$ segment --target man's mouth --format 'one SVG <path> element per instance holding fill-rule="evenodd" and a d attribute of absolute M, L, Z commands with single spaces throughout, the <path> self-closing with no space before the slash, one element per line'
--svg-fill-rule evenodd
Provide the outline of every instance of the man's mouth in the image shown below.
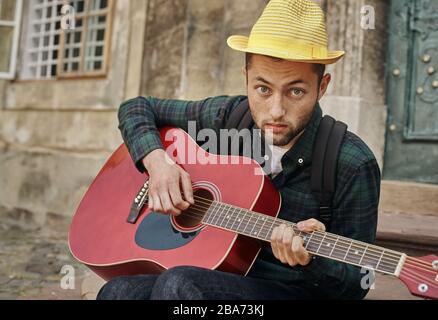
<path fill-rule="evenodd" d="M 281 124 L 277 124 L 269 123 L 265 125 L 265 129 L 268 131 L 272 131 L 275 134 L 281 133 L 285 131 L 288 127 L 287 125 Z"/>

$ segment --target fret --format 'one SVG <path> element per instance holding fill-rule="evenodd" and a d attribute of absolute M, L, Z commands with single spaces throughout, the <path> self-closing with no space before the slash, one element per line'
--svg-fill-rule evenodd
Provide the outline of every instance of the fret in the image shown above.
<path fill-rule="evenodd" d="M 260 229 L 259 235 L 260 237 L 260 239 L 266 239 L 266 236 L 263 236 L 262 234 L 265 229 L 264 228 L 264 224 L 265 226 L 267 219 L 268 221 L 268 216 L 264 215 L 263 214 L 262 219 L 263 223 Z"/>
<path fill-rule="evenodd" d="M 257 236 L 259 232 L 259 231 L 254 232 L 255 226 L 256 228 L 257 223 L 260 218 L 260 215 L 257 214 L 256 217 L 257 215 L 256 223 L 255 221 L 254 225 L 249 234 L 252 236 Z"/>
<path fill-rule="evenodd" d="M 351 262 L 351 263 L 360 265 L 360 262 L 365 251 L 363 245 L 353 240 L 352 243 L 352 245 L 346 258 L 345 259 L 346 262 Z"/>
<path fill-rule="evenodd" d="M 319 254 L 319 252 L 323 244 L 327 234 L 326 233 L 324 234 L 319 246 L 318 245 L 318 249 L 314 252 L 318 254 Z"/>
<path fill-rule="evenodd" d="M 224 205 L 224 210 L 222 211 L 222 215 L 223 215 L 222 219 L 219 218 L 216 224 L 218 226 L 223 228 L 224 227 L 223 224 L 227 217 L 228 219 L 229 215 L 229 210 L 233 208 L 227 204 L 225 207 Z M 220 223 L 219 220 L 221 220 L 222 221 Z"/>
<path fill-rule="evenodd" d="M 362 266 L 374 269 L 375 271 L 377 266 L 378 260 L 372 252 L 369 252 L 369 247 L 367 251 L 365 254 L 362 264 Z"/>
<path fill-rule="evenodd" d="M 252 219 L 253 218 L 251 214 L 250 213 L 249 218 L 248 223 L 247 223 L 242 232 L 242 234 L 244 234 L 248 235 L 248 233 L 245 233 L 246 228 L 249 226 L 250 226 Z"/>
<path fill-rule="evenodd" d="M 393 274 L 395 273 L 399 262 L 401 257 L 401 255 L 397 257 L 393 253 L 389 253 L 385 250 L 383 250 L 382 255 L 379 260 L 378 265 L 378 267 L 376 267 L 376 270 Z M 385 254 L 386 256 L 391 255 L 385 259 Z"/>
<path fill-rule="evenodd" d="M 224 221 L 226 221 L 224 225 L 222 221 L 222 226 L 224 229 L 234 231 L 230 228 L 229 224 L 231 224 L 232 225 L 235 220 L 236 209 L 230 206 L 229 208 L 229 212 L 227 213 L 225 218 Z"/>
<path fill-rule="evenodd" d="M 349 250 L 350 250 L 353 243 L 353 241 L 350 241 L 350 244 L 343 259 L 341 260 L 346 260 L 347 255 L 348 257 Z"/>
<path fill-rule="evenodd" d="M 216 226 L 218 225 L 217 221 L 218 222 L 221 216 L 221 209 L 223 209 L 222 204 L 220 203 L 218 203 L 217 208 L 217 210 L 214 217 L 213 218 L 211 222 L 211 224 Z"/>
<path fill-rule="evenodd" d="M 268 223 L 272 222 L 271 226 L 269 228 L 268 224 L 265 228 L 264 226 L 265 234 L 263 239 L 269 242 L 271 237 L 271 231 L 272 227 L 276 220 L 274 219 L 276 218 L 266 217 L 265 225 L 267 221 Z"/>
<path fill-rule="evenodd" d="M 325 234 L 324 244 L 323 242 L 322 245 L 318 250 L 318 253 L 321 255 L 328 257 L 330 257 L 330 255 L 333 249 L 336 242 L 332 236 L 328 234 Z"/>
<path fill-rule="evenodd" d="M 267 236 L 267 240 L 270 241 L 272 234 L 272 229 L 273 229 L 276 222 L 276 220 L 274 219 L 272 219 L 272 223 L 270 228 L 269 229 Z"/>
<path fill-rule="evenodd" d="M 382 252 L 376 266 L 376 269 L 378 269 L 384 255 L 385 251 L 383 249 Z"/>
<path fill-rule="evenodd" d="M 362 262 L 369 246 L 368 243 L 365 248 L 362 256 L 358 264 L 361 265 L 362 265 Z"/>
<path fill-rule="evenodd" d="M 313 235 L 314 237 L 314 232 L 311 233 L 307 233 L 303 238 L 304 243 L 305 241 L 305 246 L 304 244 L 305 249 L 311 252 L 315 252 L 316 251 L 314 247 L 318 245 L 314 243 L 312 243 Z"/>
<path fill-rule="evenodd" d="M 367 250 L 368 251 L 363 260 L 362 265 L 384 273 L 394 274 L 398 264 L 399 260 L 395 257 L 389 257 L 388 260 L 385 260 L 385 254 L 386 254 L 385 250 L 376 247 L 372 249 L 376 252 L 369 253 L 370 249 L 369 247 Z M 376 254 L 381 251 L 380 255 Z"/>
<path fill-rule="evenodd" d="M 343 261 L 344 261 L 343 259 L 345 255 L 345 251 L 347 247 L 342 243 L 342 241 L 340 237 L 337 237 L 336 242 L 334 246 L 330 255 L 330 257 L 332 257 L 338 260 Z"/>
<path fill-rule="evenodd" d="M 235 231 L 237 230 L 235 229 L 233 229 L 235 223 L 239 221 L 241 218 L 241 212 L 243 211 L 242 209 L 238 209 L 237 211 L 236 209 L 237 218 L 236 216 L 233 220 L 233 222 L 230 228 L 228 229 Z"/>
<path fill-rule="evenodd" d="M 240 232 L 240 227 L 242 223 L 245 219 L 246 216 L 248 212 L 246 211 L 244 211 L 244 215 L 243 216 L 240 220 L 241 220 L 236 230 L 239 234 Z M 239 211 L 243 211 L 242 209 Z"/>
<path fill-rule="evenodd" d="M 214 203 L 214 201 L 207 211 L 209 216 L 205 215 L 204 218 L 208 217 L 207 218 L 205 221 L 205 223 L 212 225 L 212 222 L 215 216 L 215 210 L 219 209 L 218 208 L 217 203 Z M 211 212 L 208 211 L 212 210 L 211 211 Z"/>

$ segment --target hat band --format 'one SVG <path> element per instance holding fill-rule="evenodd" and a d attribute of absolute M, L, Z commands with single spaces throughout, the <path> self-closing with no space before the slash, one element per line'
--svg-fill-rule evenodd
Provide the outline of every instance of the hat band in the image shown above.
<path fill-rule="evenodd" d="M 247 49 L 251 50 L 264 51 L 271 52 L 277 54 L 279 53 L 286 57 L 294 58 L 298 55 L 304 57 L 308 57 L 308 59 L 325 59 L 328 55 L 328 51 L 326 47 L 312 45 L 298 40 L 274 39 L 256 35 L 251 35 L 249 39 L 248 45 Z"/>

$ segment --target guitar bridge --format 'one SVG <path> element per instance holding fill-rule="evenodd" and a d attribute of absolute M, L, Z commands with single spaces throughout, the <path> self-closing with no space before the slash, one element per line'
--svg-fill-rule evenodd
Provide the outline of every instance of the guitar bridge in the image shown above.
<path fill-rule="evenodd" d="M 135 224 L 137 221 L 139 217 L 140 213 L 144 206 L 148 201 L 149 186 L 149 182 L 147 181 L 142 187 L 133 201 L 129 215 L 127 219 L 127 222 L 131 224 Z"/>

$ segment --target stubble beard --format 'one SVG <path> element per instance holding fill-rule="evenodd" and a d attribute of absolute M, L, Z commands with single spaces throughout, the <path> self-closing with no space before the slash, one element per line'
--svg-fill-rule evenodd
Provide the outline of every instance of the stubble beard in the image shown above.
<path fill-rule="evenodd" d="M 306 129 L 310 122 L 313 114 L 316 108 L 316 103 L 314 108 L 313 108 L 312 112 L 307 115 L 303 120 L 299 122 L 297 126 L 295 126 L 291 123 L 286 123 L 291 129 L 287 133 L 282 136 L 278 137 L 272 133 L 266 133 L 266 129 L 263 129 L 268 122 L 268 121 L 263 122 L 261 132 L 263 138 L 267 141 L 271 141 L 274 146 L 282 147 L 286 146 L 295 139 Z"/>

